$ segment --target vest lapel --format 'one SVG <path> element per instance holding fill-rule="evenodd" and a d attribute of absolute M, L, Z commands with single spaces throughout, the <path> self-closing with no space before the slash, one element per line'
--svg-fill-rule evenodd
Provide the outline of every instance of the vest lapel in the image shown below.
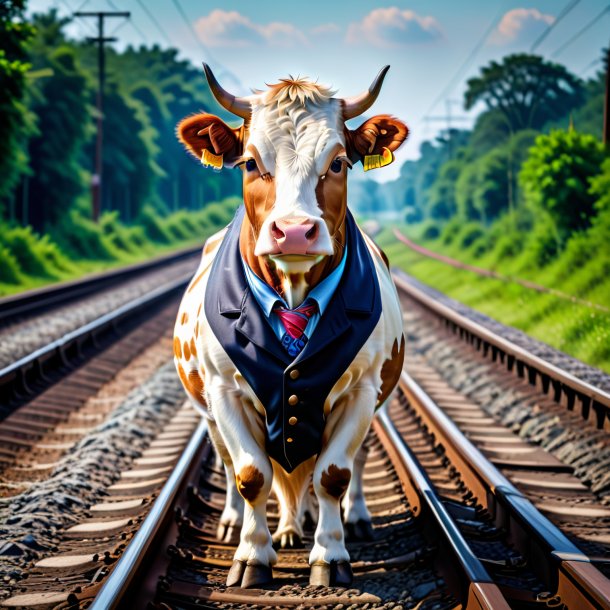
<path fill-rule="evenodd" d="M 285 368 L 291 361 L 291 359 L 280 343 L 268 322 L 260 310 L 260 308 L 249 288 L 246 287 L 244 297 L 241 304 L 241 310 L 239 319 L 236 325 L 236 329 L 250 341 L 260 348 L 269 352 L 281 361 Z"/>

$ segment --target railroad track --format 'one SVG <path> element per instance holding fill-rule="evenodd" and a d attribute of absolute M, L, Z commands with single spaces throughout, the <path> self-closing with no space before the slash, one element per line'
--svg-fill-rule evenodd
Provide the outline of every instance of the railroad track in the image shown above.
<path fill-rule="evenodd" d="M 406 314 L 407 330 L 416 348 L 408 357 L 398 393 L 374 421 L 364 482 L 375 528 L 374 542 L 349 544 L 356 579 L 351 590 L 309 588 L 306 551 L 280 551 L 273 591 L 226 589 L 223 585 L 234 548 L 216 542 L 215 533 L 224 493 L 224 474 L 219 471 L 203 425 L 189 408 L 177 406 L 175 398 L 163 424 L 123 460 L 107 486 L 100 485 L 89 506 L 84 506 L 23 571 L 28 578 L 15 578 L 3 606 L 52 608 L 153 606 L 157 608 L 246 607 L 342 607 L 495 608 L 610 608 L 606 542 L 610 513 L 606 504 L 575 476 L 575 470 L 548 451 L 510 432 L 499 415 L 486 412 L 468 393 L 461 394 L 451 386 L 451 377 L 427 362 L 420 337 L 412 336 L 411 323 L 422 322 L 447 335 L 466 359 L 479 343 L 471 329 L 455 332 L 457 321 L 429 322 L 440 314 L 419 304 L 424 313 Z M 551 368 L 523 358 L 488 336 L 481 338 L 481 353 L 497 354 L 483 363 L 501 376 L 499 384 L 518 386 L 555 404 L 556 413 L 579 421 L 588 396 L 589 414 L 604 408 L 604 392 L 591 384 L 577 385 L 567 377 L 560 380 L 560 391 L 546 397 L 547 388 L 554 388 Z M 595 437 L 598 417 L 591 417 L 583 434 Z M 8 466 L 18 464 L 23 449 L 12 450 Z M 524 378 L 502 369 L 514 355 L 511 370 L 524 372 Z M 271 525 L 277 518 L 272 500 L 269 507 Z M 466 336 L 468 349 L 458 346 Z"/>
<path fill-rule="evenodd" d="M 138 277 L 150 271 L 166 268 L 178 262 L 199 257 L 201 252 L 201 246 L 187 248 L 177 252 L 157 257 L 151 260 L 126 266 L 109 271 L 93 274 L 82 279 L 58 283 L 10 296 L 0 298 L 0 327 L 12 323 L 17 319 L 28 317 L 55 307 L 67 304 L 91 294 L 98 293 L 102 290 L 115 287 L 118 283 Z"/>
<path fill-rule="evenodd" d="M 204 422 L 198 425 L 170 477 L 119 560 L 106 549 L 119 548 L 126 535 L 122 528 L 133 528 L 134 502 L 144 513 L 151 502 L 142 499 L 142 490 L 122 491 L 109 518 L 103 519 L 97 514 L 66 532 L 61 553 L 40 561 L 29 578 L 40 591 L 29 591 L 4 602 L 9 608 L 40 600 L 43 591 L 55 600 L 48 607 L 71 607 L 90 604 L 92 608 L 138 607 L 174 608 L 311 607 L 366 607 L 471 608 L 532 608 L 537 607 L 608 608 L 609 582 L 591 565 L 590 560 L 524 498 L 470 443 L 405 372 L 396 399 L 378 415 L 373 428 L 365 476 L 365 490 L 375 526 L 375 541 L 349 545 L 355 574 L 354 586 L 350 590 L 308 587 L 307 551 L 280 551 L 274 588 L 266 591 L 224 588 L 234 548 L 216 541 L 215 534 L 221 509 L 225 475 L 217 469 Z M 78 564 L 88 569 L 71 591 L 48 584 L 69 580 Z M 99 582 L 87 583 L 87 578 L 114 567 L 102 587 Z M 80 532 L 78 553 L 66 546 Z M 277 518 L 275 504 L 269 503 L 271 525 Z M 142 481 L 154 476 L 140 465 Z M 177 412 L 183 422 L 186 412 Z M 128 472 L 138 473 L 138 464 Z"/>
<path fill-rule="evenodd" d="M 137 325 L 139 316 L 145 311 L 149 315 L 172 299 L 178 299 L 196 268 L 201 249 L 191 249 L 125 268 L 108 272 L 80 281 L 49 287 L 0 300 L 0 419 L 4 418 L 21 405 L 62 377 L 67 371 L 79 365 Z"/>

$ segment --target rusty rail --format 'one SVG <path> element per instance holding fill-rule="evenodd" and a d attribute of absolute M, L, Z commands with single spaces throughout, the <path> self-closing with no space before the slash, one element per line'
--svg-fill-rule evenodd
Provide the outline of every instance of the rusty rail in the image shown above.
<path fill-rule="evenodd" d="M 530 383 L 535 386 L 538 380 L 543 391 L 552 395 L 553 399 L 558 402 L 564 400 L 568 409 L 574 409 L 577 399 L 581 405 L 581 412 L 584 419 L 595 416 L 595 422 L 598 428 L 610 427 L 610 394 L 584 381 L 531 353 L 507 339 L 432 298 L 409 282 L 405 273 L 394 269 L 393 274 L 397 287 L 425 308 L 439 317 L 466 341 L 474 345 L 485 355 L 490 354 L 494 361 L 499 360 L 505 363 L 509 371 L 514 371 L 521 377 L 527 376 Z"/>
<path fill-rule="evenodd" d="M 494 519 L 496 526 L 506 531 L 516 548 L 527 558 L 540 577 L 567 607 L 582 610 L 610 610 L 610 582 L 591 563 L 588 557 L 584 554 L 554 525 L 531 504 L 480 452 L 448 417 L 407 373 L 403 371 L 399 384 L 409 403 L 439 443 L 443 445 L 449 459 L 462 476 L 467 486 Z"/>

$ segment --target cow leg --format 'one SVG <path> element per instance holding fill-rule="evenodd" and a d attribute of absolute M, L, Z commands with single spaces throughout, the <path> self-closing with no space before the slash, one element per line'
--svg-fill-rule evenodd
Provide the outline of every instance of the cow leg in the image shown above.
<path fill-rule="evenodd" d="M 273 546 L 267 522 L 266 507 L 272 481 L 272 466 L 264 448 L 265 436 L 264 421 L 250 403 L 243 403 L 235 390 L 220 386 L 211 389 L 209 397 L 213 415 L 233 466 L 237 490 L 244 500 L 243 522 L 239 544 L 234 555 L 234 561 L 227 578 L 227 586 L 255 587 L 267 584 L 272 580 L 271 566 L 277 562 L 277 556 Z"/>
<path fill-rule="evenodd" d="M 225 505 L 220 520 L 217 532 L 217 536 L 219 540 L 228 544 L 236 545 L 239 541 L 239 534 L 243 521 L 244 501 L 237 489 L 234 470 L 230 455 L 219 432 L 215 421 L 209 420 L 208 425 L 208 429 L 210 437 L 213 443 L 217 454 L 220 458 L 224 467 L 226 478 L 226 496 Z"/>
<path fill-rule="evenodd" d="M 369 541 L 373 540 L 373 533 L 370 514 L 366 505 L 363 487 L 363 473 L 368 453 L 368 449 L 365 442 L 358 451 L 355 458 L 353 473 L 346 493 L 342 502 L 345 533 L 347 541 L 358 541 L 362 540 Z"/>
<path fill-rule="evenodd" d="M 345 586 L 350 584 L 353 578 L 347 550 L 345 546 L 340 503 L 342 497 L 348 488 L 353 470 L 355 457 L 366 436 L 373 416 L 376 397 L 373 387 L 361 386 L 333 408 L 327 420 L 323 440 L 323 448 L 316 463 L 313 478 L 314 488 L 319 504 L 319 519 L 309 560 L 311 566 L 310 585 Z"/>
<path fill-rule="evenodd" d="M 300 464 L 290 475 L 279 464 L 273 462 L 274 469 L 273 488 L 278 500 L 278 505 L 280 517 L 277 529 L 272 536 L 275 548 L 303 548 L 302 540 L 303 534 L 302 522 L 300 510 L 303 504 L 303 497 L 307 491 L 315 461 L 315 456 Z"/>

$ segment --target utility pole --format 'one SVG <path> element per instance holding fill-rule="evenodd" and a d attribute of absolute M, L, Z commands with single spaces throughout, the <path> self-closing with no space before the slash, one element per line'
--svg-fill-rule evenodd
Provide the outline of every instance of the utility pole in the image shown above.
<path fill-rule="evenodd" d="M 604 103 L 604 132 L 602 138 L 605 148 L 610 148 L 610 43 L 606 52 L 606 99 Z"/>
<path fill-rule="evenodd" d="M 451 114 L 451 106 L 453 105 L 462 104 L 459 100 L 446 99 L 445 101 L 446 105 L 446 116 L 430 116 L 424 117 L 424 121 L 429 122 L 433 122 L 440 121 L 446 123 L 447 145 L 449 159 L 453 159 L 453 144 L 451 140 L 451 134 L 453 126 L 453 122 L 469 122 L 472 117 L 464 116 L 456 116 Z"/>
<path fill-rule="evenodd" d="M 88 42 L 97 43 L 98 47 L 98 78 L 97 109 L 98 113 L 97 122 L 96 156 L 95 165 L 95 173 L 92 179 L 92 214 L 93 220 L 97 222 L 101 211 L 102 195 L 103 149 L 103 103 L 105 72 L 105 51 L 104 44 L 107 42 L 113 42 L 117 38 L 104 36 L 104 19 L 115 17 L 130 18 L 130 12 L 89 12 L 77 12 L 72 15 L 76 17 L 93 17 L 97 18 L 98 24 L 98 37 L 87 37 Z"/>

